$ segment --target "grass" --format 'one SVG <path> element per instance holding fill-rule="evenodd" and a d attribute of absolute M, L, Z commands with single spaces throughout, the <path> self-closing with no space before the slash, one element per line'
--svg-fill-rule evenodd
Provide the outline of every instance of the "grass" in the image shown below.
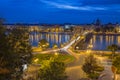
<path fill-rule="evenodd" d="M 35 63 L 37 64 L 42 64 L 42 62 L 49 60 L 51 59 L 49 58 L 54 58 L 56 56 L 53 54 L 38 54 L 34 55 L 34 56 L 32 60 L 32 63 L 35 64 Z M 67 64 L 74 61 L 75 58 L 73 56 L 66 54 L 59 54 L 58 57 L 58 59 L 56 60 L 64 62 L 66 64 Z M 35 61 L 35 59 L 38 59 L 38 61 L 36 62 Z"/>

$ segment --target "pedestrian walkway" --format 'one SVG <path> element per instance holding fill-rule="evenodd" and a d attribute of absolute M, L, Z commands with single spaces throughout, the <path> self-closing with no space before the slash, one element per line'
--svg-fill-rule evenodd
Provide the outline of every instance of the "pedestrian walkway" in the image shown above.
<path fill-rule="evenodd" d="M 83 68 L 81 68 L 84 63 L 84 60 L 87 54 L 83 53 L 79 54 L 81 55 L 76 54 L 77 57 L 79 57 L 75 59 L 75 61 L 69 64 L 66 70 L 67 75 L 69 76 L 69 80 L 80 80 L 82 78 L 86 78 L 87 77 L 85 73 L 82 69 Z"/>
<path fill-rule="evenodd" d="M 116 74 L 116 80 L 120 80 L 120 74 Z"/>
<path fill-rule="evenodd" d="M 112 63 L 110 62 L 107 61 L 109 60 L 103 60 L 102 63 L 104 67 L 104 70 L 99 77 L 98 80 L 113 80 L 114 75 L 112 71 L 111 70 Z"/>

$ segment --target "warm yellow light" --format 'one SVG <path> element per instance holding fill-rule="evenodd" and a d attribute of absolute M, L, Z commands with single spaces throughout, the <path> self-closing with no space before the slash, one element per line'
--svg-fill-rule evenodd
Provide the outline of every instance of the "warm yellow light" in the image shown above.
<path fill-rule="evenodd" d="M 57 56 L 58 54 L 56 51 L 55 55 Z"/>
<path fill-rule="evenodd" d="M 42 45 L 44 47 L 47 45 Z"/>
<path fill-rule="evenodd" d="M 91 50 L 87 50 L 87 53 L 91 53 Z"/>
<path fill-rule="evenodd" d="M 49 45 L 49 43 L 45 44 L 48 45 Z"/>
<path fill-rule="evenodd" d="M 92 44 L 88 46 L 91 48 L 94 46 Z"/>
<path fill-rule="evenodd" d="M 40 60 L 37 58 L 33 61 L 36 63 Z"/>
<path fill-rule="evenodd" d="M 78 45 L 76 48 L 77 49 L 79 49 Z"/>

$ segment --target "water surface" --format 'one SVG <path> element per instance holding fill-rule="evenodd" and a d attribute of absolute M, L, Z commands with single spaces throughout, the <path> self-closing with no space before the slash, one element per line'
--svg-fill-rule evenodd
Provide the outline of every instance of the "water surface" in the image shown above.
<path fill-rule="evenodd" d="M 57 44 L 59 47 L 61 43 L 62 44 L 63 44 L 67 42 L 71 39 L 72 35 L 73 34 L 63 33 L 40 33 L 32 32 L 34 33 L 30 33 L 30 41 L 32 46 L 38 46 L 38 42 L 42 39 L 46 39 L 50 44 L 50 48 L 54 45 L 52 44 Z"/>
<path fill-rule="evenodd" d="M 93 39 L 92 37 L 91 42 L 93 45 L 93 50 L 107 50 L 107 46 L 112 44 L 116 44 L 120 46 L 120 35 L 93 35 Z"/>

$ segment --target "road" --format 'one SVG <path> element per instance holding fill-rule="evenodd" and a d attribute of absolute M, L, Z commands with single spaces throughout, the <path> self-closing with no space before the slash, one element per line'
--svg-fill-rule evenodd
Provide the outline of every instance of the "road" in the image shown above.
<path fill-rule="evenodd" d="M 67 51 L 67 49 L 71 47 L 70 46 L 74 44 L 76 40 L 75 38 L 74 40 L 73 40 L 67 45 L 62 48 L 49 50 L 47 51 L 42 51 L 41 54 L 43 54 L 51 52 L 55 52 L 60 50 L 68 52 Z"/>
<path fill-rule="evenodd" d="M 72 80 L 78 80 L 82 78 L 86 78 L 86 74 L 84 73 L 82 69 L 82 65 L 84 64 L 84 60 L 87 54 L 85 53 L 79 53 L 81 54 L 77 54 L 75 55 L 79 58 L 75 59 L 75 61 L 69 64 L 68 65 L 66 69 L 67 76 L 69 76 L 69 79 Z"/>
<path fill-rule="evenodd" d="M 70 50 L 69 49 L 69 48 L 82 37 L 78 36 L 78 37 L 74 39 L 68 44 L 62 48 L 49 50 L 47 51 L 43 51 L 39 53 L 44 54 L 45 54 L 53 52 L 60 51 L 60 50 L 63 51 L 67 52 L 68 54 L 72 55 L 76 58 L 78 57 Z M 85 35 L 89 33 L 90 32 L 86 32 L 82 33 L 82 35 Z M 39 54 L 37 53 L 32 53 L 35 54 Z"/>

